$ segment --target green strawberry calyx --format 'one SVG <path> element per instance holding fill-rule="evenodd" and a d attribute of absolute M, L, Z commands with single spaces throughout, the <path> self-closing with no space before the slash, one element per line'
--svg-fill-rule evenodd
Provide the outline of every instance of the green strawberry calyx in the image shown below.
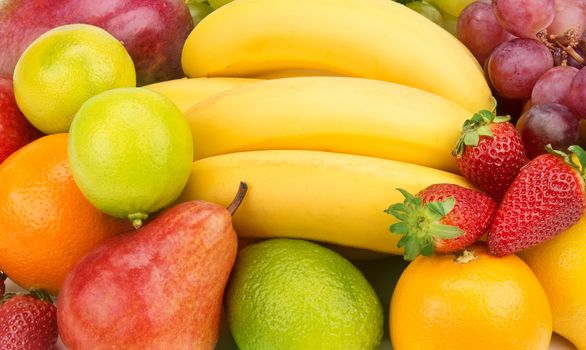
<path fill-rule="evenodd" d="M 577 145 L 573 145 L 568 147 L 569 153 L 554 149 L 550 143 L 544 148 L 548 153 L 553 155 L 558 156 L 564 159 L 565 163 L 578 172 L 582 178 L 586 181 L 586 154 L 583 148 Z"/>
<path fill-rule="evenodd" d="M 9 300 L 16 296 L 22 295 L 31 297 L 53 304 L 53 301 L 51 297 L 48 293 L 43 290 L 39 289 L 30 289 L 27 294 L 15 293 L 5 293 L 3 297 L 0 300 L 0 304 L 4 304 L 5 303 Z"/>
<path fill-rule="evenodd" d="M 412 261 L 419 255 L 432 256 L 435 250 L 433 242 L 437 239 L 450 239 L 458 237 L 464 234 L 464 231 L 458 227 L 449 225 L 441 224 L 440 220 L 447 216 L 453 209 L 455 205 L 455 197 L 450 197 L 446 198 L 442 201 L 430 202 L 423 204 L 422 198 L 417 197 L 402 189 L 396 189 L 402 193 L 405 199 L 402 203 L 397 203 L 390 206 L 384 212 L 400 220 L 389 227 L 391 233 L 403 235 L 397 245 L 399 248 L 404 247 L 404 259 L 408 261 Z"/>
<path fill-rule="evenodd" d="M 497 123 L 509 122 L 511 116 L 496 116 L 496 114 L 487 110 L 482 110 L 472 116 L 472 117 L 464 122 L 460 137 L 452 151 L 452 155 L 459 158 L 463 155 L 465 146 L 470 146 L 472 147 L 477 146 L 481 136 L 492 137 L 494 136 L 490 129 L 490 125 Z"/>

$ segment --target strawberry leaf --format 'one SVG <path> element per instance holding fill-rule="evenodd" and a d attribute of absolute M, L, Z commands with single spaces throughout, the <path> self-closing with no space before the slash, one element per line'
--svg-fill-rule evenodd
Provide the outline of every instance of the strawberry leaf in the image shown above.
<path fill-rule="evenodd" d="M 579 162 L 579 169 L 578 169 L 583 176 L 586 169 L 586 155 L 584 149 L 578 145 L 573 145 L 568 148 L 569 151 L 575 155 Z"/>
<path fill-rule="evenodd" d="M 467 133 L 464 137 L 464 145 L 469 146 L 475 146 L 478 144 L 479 140 L 479 134 L 475 133 Z"/>
<path fill-rule="evenodd" d="M 472 117 L 464 122 L 460 138 L 452 150 L 452 155 L 458 158 L 462 156 L 466 145 L 472 147 L 477 146 L 481 136 L 490 137 L 495 137 L 490 129 L 491 124 L 506 122 L 510 120 L 510 116 L 496 116 L 495 113 L 487 110 L 482 110 L 472 116 Z"/>
<path fill-rule="evenodd" d="M 452 211 L 456 203 L 455 197 L 448 197 L 440 201 L 436 201 L 423 204 L 422 198 L 414 196 L 406 191 L 401 189 L 397 189 L 404 195 L 404 202 L 391 205 L 385 212 L 399 220 L 399 221 L 389 226 L 390 233 L 403 235 L 398 243 L 398 248 L 404 248 L 404 259 L 409 261 L 417 257 L 420 253 L 428 256 L 434 254 L 434 242 L 436 238 L 443 239 L 450 239 L 465 234 L 460 228 L 439 223 L 441 220 Z"/>

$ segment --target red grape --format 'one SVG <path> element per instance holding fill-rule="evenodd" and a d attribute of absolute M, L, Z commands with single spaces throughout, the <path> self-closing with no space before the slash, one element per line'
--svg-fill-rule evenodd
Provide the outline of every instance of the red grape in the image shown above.
<path fill-rule="evenodd" d="M 550 69 L 542 75 L 536 83 L 532 91 L 531 100 L 533 105 L 548 103 L 553 103 L 566 104 L 566 100 L 569 94 L 572 81 L 579 70 L 576 68 L 568 66 L 558 66 Z"/>
<path fill-rule="evenodd" d="M 545 29 L 551 24 L 554 19 L 555 13 L 555 7 L 554 0 L 493 0 L 492 3 L 496 18 L 506 30 L 519 37 L 534 38 L 537 33 Z"/>
<path fill-rule="evenodd" d="M 579 121 L 568 108 L 559 104 L 551 103 L 549 104 L 542 104 L 533 106 L 521 116 L 516 126 L 521 136 L 525 146 L 527 157 L 531 159 L 541 154 L 545 153 L 544 147 L 550 143 L 554 149 L 564 150 L 571 145 L 577 144 L 580 136 Z"/>
<path fill-rule="evenodd" d="M 487 68 L 488 74 L 492 85 L 500 95 L 507 98 L 520 99 L 529 98 L 533 88 L 538 79 L 549 69 L 554 65 L 553 58 L 548 48 L 537 40 L 521 38 L 517 38 L 501 44 L 494 50 L 489 58 Z"/>
<path fill-rule="evenodd" d="M 553 21 L 548 28 L 548 34 L 556 35 L 560 36 L 567 32 L 569 29 L 574 28 L 577 33 L 581 33 L 585 27 L 586 23 L 586 2 L 583 0 L 555 0 L 555 11 L 556 13 Z"/>
<path fill-rule="evenodd" d="M 580 70 L 575 76 L 573 80 L 570 88 L 570 92 L 567 98 L 567 104 L 570 109 L 581 118 L 586 118 L 586 67 Z"/>
<path fill-rule="evenodd" d="M 467 6 L 462 12 L 458 18 L 457 31 L 458 37 L 468 48 L 474 55 L 481 64 L 485 61 L 495 47 L 507 40 L 512 36 L 499 24 L 492 10 L 491 4 L 479 1 L 476 1 Z"/>

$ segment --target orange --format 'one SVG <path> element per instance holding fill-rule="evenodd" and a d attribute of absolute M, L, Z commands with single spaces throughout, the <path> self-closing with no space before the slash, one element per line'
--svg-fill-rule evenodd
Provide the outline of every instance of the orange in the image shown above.
<path fill-rule="evenodd" d="M 390 311 L 390 332 L 394 350 L 458 349 L 491 350 L 548 350 L 552 332 L 552 317 L 546 294 L 531 270 L 521 259 L 514 255 L 502 258 L 490 256 L 485 247 L 477 245 L 468 249 L 466 254 L 419 257 L 408 266 L 399 279 L 392 297 Z"/>
<path fill-rule="evenodd" d="M 56 295 L 66 275 L 78 259 L 107 237 L 131 229 L 128 220 L 120 220 L 109 217 L 95 209 L 83 196 L 75 184 L 69 168 L 67 153 L 67 134 L 57 134 L 41 138 L 16 152 L 0 165 L 0 270 L 4 271 L 14 282 L 25 288 L 41 288 Z"/>
<path fill-rule="evenodd" d="M 568 339 L 580 350 L 586 350 L 586 215 L 581 220 L 573 226 L 556 237 L 533 248 L 519 253 L 520 257 L 528 264 L 540 281 L 549 299 L 552 310 L 553 320 L 553 330 Z"/>

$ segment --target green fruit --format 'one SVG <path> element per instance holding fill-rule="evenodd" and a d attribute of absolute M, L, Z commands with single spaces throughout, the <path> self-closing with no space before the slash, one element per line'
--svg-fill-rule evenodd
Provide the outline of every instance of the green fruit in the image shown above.
<path fill-rule="evenodd" d="M 215 9 L 217 9 L 224 5 L 229 3 L 233 1 L 234 0 L 208 0 L 209 4 Z"/>
<path fill-rule="evenodd" d="M 246 247 L 239 253 L 227 294 L 226 309 L 229 326 L 240 350 L 351 349 L 378 349 L 383 335 L 383 311 L 379 300 L 374 291 L 360 271 L 347 260 L 331 250 L 310 242 L 291 239 L 272 239 Z"/>
<path fill-rule="evenodd" d="M 136 86 L 136 74 L 132 59 L 120 41 L 101 28 L 85 24 L 71 24 L 55 28 L 43 34 L 30 44 L 19 59 L 14 72 L 14 92 L 19 107 L 30 122 L 38 129 L 47 134 L 67 132 L 75 114 L 83 103 L 91 97 L 109 89 Z"/>
<path fill-rule="evenodd" d="M 121 218 L 129 218 L 138 227 L 149 215 L 173 203 L 181 193 L 190 175 L 193 153 L 192 138 L 190 129 L 183 115 L 169 99 L 157 93 L 141 88 L 122 88 L 108 91 L 91 98 L 83 104 L 73 120 L 70 131 L 68 150 L 72 173 L 76 183 L 86 198 L 98 209 L 110 215 Z"/>

